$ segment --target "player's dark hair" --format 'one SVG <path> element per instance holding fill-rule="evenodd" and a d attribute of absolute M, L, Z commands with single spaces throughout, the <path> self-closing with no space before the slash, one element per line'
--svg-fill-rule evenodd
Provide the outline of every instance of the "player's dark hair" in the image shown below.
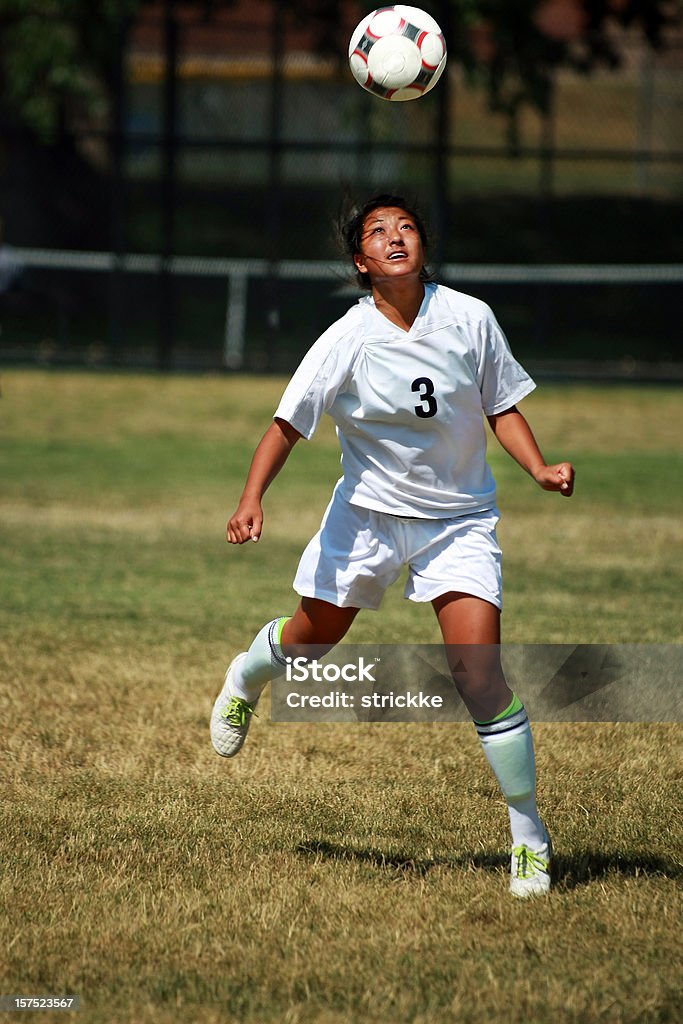
<path fill-rule="evenodd" d="M 401 196 L 389 193 L 382 193 L 372 197 L 360 206 L 354 205 L 348 213 L 339 215 L 339 234 L 344 251 L 353 263 L 356 282 L 364 289 L 371 289 L 370 275 L 358 271 L 353 257 L 362 253 L 362 240 L 364 224 L 368 215 L 378 208 L 392 207 L 401 209 L 414 221 L 425 251 L 428 245 L 428 234 L 423 218 L 416 206 L 408 202 Z M 432 274 L 423 266 L 420 272 L 420 280 L 425 281 L 431 280 Z"/>

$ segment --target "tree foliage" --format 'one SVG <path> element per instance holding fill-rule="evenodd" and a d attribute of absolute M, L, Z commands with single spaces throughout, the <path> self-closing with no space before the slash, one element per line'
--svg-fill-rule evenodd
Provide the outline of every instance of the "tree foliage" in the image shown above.
<path fill-rule="evenodd" d="M 615 27 L 634 28 L 655 50 L 663 46 L 667 27 L 676 24 L 677 4 L 671 0 L 514 0 L 452 0 L 453 23 L 452 44 L 460 60 L 471 76 L 486 83 L 491 109 L 507 114 L 511 139 L 516 137 L 517 117 L 524 106 L 531 106 L 543 115 L 549 113 L 552 102 L 554 73 L 560 67 L 568 67 L 585 75 L 598 68 L 616 69 L 622 64 L 623 56 Z"/>
<path fill-rule="evenodd" d="M 52 138 L 59 128 L 67 108 L 84 111 L 90 116 L 106 112 L 108 94 L 111 89 L 120 33 L 138 9 L 138 0 L 102 0 L 97 5 L 85 0 L 0 0 L 0 118 L 5 125 L 26 127 L 45 140 Z"/>

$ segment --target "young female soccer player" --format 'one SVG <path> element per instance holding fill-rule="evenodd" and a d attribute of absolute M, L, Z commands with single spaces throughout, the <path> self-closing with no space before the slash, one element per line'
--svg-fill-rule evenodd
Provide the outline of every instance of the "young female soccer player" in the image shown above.
<path fill-rule="evenodd" d="M 337 426 L 344 468 L 318 531 L 302 555 L 293 586 L 302 599 L 291 618 L 277 618 L 265 625 L 247 650 L 232 661 L 210 719 L 213 748 L 222 756 L 233 757 L 243 745 L 257 701 L 267 681 L 284 671 L 285 657 L 308 645 L 332 646 L 343 638 L 360 609 L 376 609 L 405 564 L 410 569 L 404 596 L 416 602 L 431 602 L 446 646 L 477 645 L 476 672 L 452 673 L 508 806 L 512 836 L 511 891 L 521 897 L 549 891 L 551 842 L 536 809 L 534 752 L 528 719 L 521 701 L 507 686 L 499 660 L 501 592 L 500 552 L 495 530 L 498 517 L 494 482 L 486 461 L 485 415 L 499 443 L 544 489 L 571 496 L 575 474 L 569 462 L 547 465 L 517 404 L 536 385 L 515 360 L 489 307 L 476 299 L 429 281 L 425 268 L 426 231 L 419 215 L 400 197 L 380 194 L 367 202 L 344 226 L 343 238 L 361 284 L 371 291 L 323 334 L 305 356 L 286 389 L 271 424 L 256 449 L 239 506 L 226 525 L 229 544 L 258 541 L 263 526 L 262 497 L 301 436 L 310 439 L 323 413 L 328 412 Z"/>

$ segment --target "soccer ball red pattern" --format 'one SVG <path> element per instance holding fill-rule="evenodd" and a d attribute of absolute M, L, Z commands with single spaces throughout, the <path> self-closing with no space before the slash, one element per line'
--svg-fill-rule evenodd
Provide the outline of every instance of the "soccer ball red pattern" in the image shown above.
<path fill-rule="evenodd" d="M 419 98 L 432 89 L 443 73 L 447 59 L 446 42 L 437 22 L 427 13 L 418 8 L 404 5 L 395 5 L 375 10 L 361 21 L 352 34 L 349 46 L 349 62 L 354 77 L 363 88 L 384 100 L 403 101 Z"/>

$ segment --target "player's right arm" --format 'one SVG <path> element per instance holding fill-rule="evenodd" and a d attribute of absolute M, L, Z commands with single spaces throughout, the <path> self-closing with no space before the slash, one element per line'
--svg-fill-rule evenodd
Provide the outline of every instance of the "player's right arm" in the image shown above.
<path fill-rule="evenodd" d="M 294 446 L 302 435 L 284 419 L 276 418 L 264 435 L 255 451 L 248 474 L 244 490 L 237 508 L 227 523 L 226 538 L 230 544 L 241 544 L 248 540 L 258 541 L 261 534 L 263 521 L 262 498 L 268 487 L 283 467 Z"/>

